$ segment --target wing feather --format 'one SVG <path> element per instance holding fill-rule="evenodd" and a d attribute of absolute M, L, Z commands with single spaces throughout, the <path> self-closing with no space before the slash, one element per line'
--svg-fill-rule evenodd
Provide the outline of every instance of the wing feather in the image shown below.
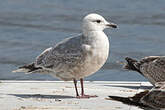
<path fill-rule="evenodd" d="M 150 59 L 152 58 L 147 59 L 145 63 L 142 65 L 141 66 L 141 70 L 145 76 L 149 78 L 152 83 L 153 80 L 153 83 L 163 81 L 165 81 L 165 57 L 161 56 L 158 57 L 153 60 Z"/>
<path fill-rule="evenodd" d="M 35 64 L 38 66 L 40 66 L 49 69 L 53 69 L 58 72 L 64 69 L 71 68 L 77 65 L 77 63 L 80 63 L 84 57 L 83 53 L 82 42 L 82 35 L 80 36 L 68 38 L 59 43 L 53 47 L 51 48 L 46 49 L 43 53 L 36 58 L 36 60 Z"/>

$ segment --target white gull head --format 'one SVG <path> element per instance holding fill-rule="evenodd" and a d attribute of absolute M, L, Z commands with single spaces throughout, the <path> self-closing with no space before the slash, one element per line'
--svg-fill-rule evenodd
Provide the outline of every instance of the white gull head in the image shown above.
<path fill-rule="evenodd" d="M 83 33 L 86 33 L 88 31 L 102 31 L 106 28 L 111 28 L 109 27 L 116 28 L 117 28 L 117 25 L 113 23 L 109 22 L 108 22 L 100 15 L 93 13 L 92 14 L 88 14 L 88 15 L 84 17 L 82 26 L 83 30 Z"/>

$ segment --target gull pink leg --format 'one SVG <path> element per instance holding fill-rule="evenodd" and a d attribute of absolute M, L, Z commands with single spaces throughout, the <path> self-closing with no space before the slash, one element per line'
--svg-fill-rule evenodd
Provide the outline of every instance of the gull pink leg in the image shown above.
<path fill-rule="evenodd" d="M 82 93 L 81 91 L 81 96 L 76 97 L 78 98 L 85 98 L 98 97 L 95 95 L 85 95 L 84 92 L 83 79 L 82 77 L 80 80 L 81 85 L 81 89 Z"/>

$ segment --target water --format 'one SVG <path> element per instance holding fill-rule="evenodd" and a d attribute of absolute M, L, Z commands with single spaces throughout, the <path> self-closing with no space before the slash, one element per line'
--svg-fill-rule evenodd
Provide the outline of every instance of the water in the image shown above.
<path fill-rule="evenodd" d="M 82 17 L 89 13 L 94 12 L 102 15 L 108 20 L 112 21 L 119 25 L 119 29 L 105 30 L 106 34 L 109 36 L 110 42 L 110 55 L 108 60 L 104 67 L 95 74 L 85 79 L 88 80 L 103 80 L 136 81 L 141 81 L 145 80 L 143 77 L 135 72 L 129 72 L 122 69 L 122 65 L 118 62 L 123 62 L 125 57 L 128 56 L 136 58 L 141 58 L 145 56 L 154 55 L 165 55 L 165 49 L 164 51 L 165 43 L 165 1 L 161 0 L 103 0 L 92 0 L 88 1 L 76 0 L 5 0 L 1 0 L 0 7 L 0 79 L 11 80 L 58 80 L 48 75 L 36 74 L 30 74 L 28 75 L 20 73 L 12 73 L 10 72 L 18 67 L 18 66 L 32 62 L 38 54 L 39 54 L 45 49 L 51 46 L 65 38 L 69 35 L 76 34 L 81 32 L 81 23 Z"/>

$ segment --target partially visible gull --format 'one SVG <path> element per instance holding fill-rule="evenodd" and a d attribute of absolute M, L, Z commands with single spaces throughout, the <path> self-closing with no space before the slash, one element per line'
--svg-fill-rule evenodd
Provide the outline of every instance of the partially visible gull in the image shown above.
<path fill-rule="evenodd" d="M 124 59 L 128 62 L 127 63 L 124 67 L 126 69 L 136 71 L 138 72 L 151 82 L 154 86 L 156 82 L 160 82 L 165 81 L 165 56 L 150 56 L 148 57 L 143 58 L 139 61 L 138 61 L 134 59 L 128 57 Z"/>
<path fill-rule="evenodd" d="M 103 66 L 106 61 L 108 57 L 109 51 L 109 42 L 108 38 L 103 31 L 106 28 L 117 28 L 117 25 L 113 23 L 108 22 L 101 16 L 97 14 L 92 13 L 84 17 L 82 25 L 82 34 L 72 37 L 65 39 L 54 46 L 47 49 L 39 55 L 33 63 L 21 67 L 20 66 L 18 70 L 12 71 L 15 72 L 35 73 L 39 73 L 50 74 L 62 80 L 67 81 L 73 80 L 74 82 L 76 93 L 76 97 L 79 98 L 84 98 L 97 97 L 95 96 L 85 95 L 84 92 L 83 82 L 83 78 L 95 73 L 96 72 Z M 77 80 L 80 80 L 81 84 L 81 95 L 79 95 L 77 88 Z"/>
<path fill-rule="evenodd" d="M 108 96 L 111 97 L 106 99 L 110 100 L 113 100 L 120 101 L 126 104 L 133 105 L 137 106 L 144 109 L 145 110 L 165 110 L 165 82 L 157 82 L 159 83 L 155 83 L 155 87 L 150 90 L 146 90 L 144 91 L 139 93 L 132 97 L 126 97 L 112 96 Z"/>

